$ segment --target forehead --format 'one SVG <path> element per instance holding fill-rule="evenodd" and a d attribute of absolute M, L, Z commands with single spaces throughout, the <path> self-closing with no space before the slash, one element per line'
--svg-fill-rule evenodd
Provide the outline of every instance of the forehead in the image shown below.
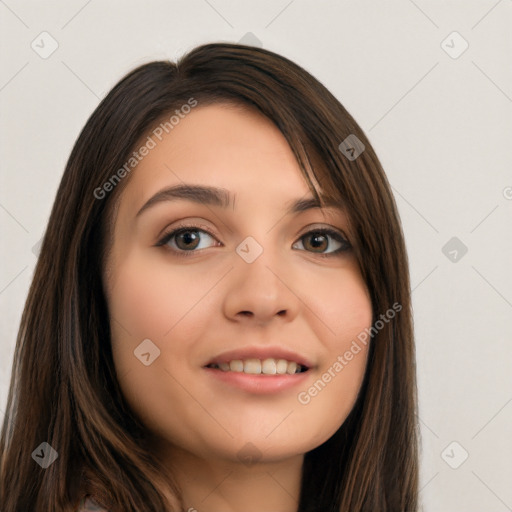
<path fill-rule="evenodd" d="M 206 184 L 227 189 L 239 196 L 262 193 L 268 198 L 276 196 L 293 198 L 306 194 L 310 195 L 309 189 L 293 153 L 284 136 L 270 120 L 255 110 L 234 105 L 216 104 L 207 106 L 198 106 L 183 118 L 159 140 L 149 132 L 155 146 L 138 163 L 123 194 L 127 200 L 139 204 L 162 188 L 181 183 Z"/>

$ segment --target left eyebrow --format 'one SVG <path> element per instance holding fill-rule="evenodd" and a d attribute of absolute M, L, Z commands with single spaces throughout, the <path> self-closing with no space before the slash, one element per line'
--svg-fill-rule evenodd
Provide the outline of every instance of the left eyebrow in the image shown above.
<path fill-rule="evenodd" d="M 140 209 L 137 213 L 136 217 L 140 216 L 144 211 L 157 204 L 164 201 L 185 200 L 191 201 L 199 204 L 203 204 L 220 207 L 225 209 L 234 204 L 235 196 L 230 193 L 227 189 L 216 187 L 200 185 L 184 184 L 177 185 L 165 188 L 159 191 L 149 199 Z M 316 208 L 320 208 L 323 206 L 314 198 L 308 198 L 294 200 L 287 209 L 287 214 L 297 213 Z M 323 198 L 325 202 L 325 206 L 331 206 L 341 208 L 340 203 L 327 198 Z"/>
<path fill-rule="evenodd" d="M 298 213 L 312 209 L 319 208 L 323 208 L 330 207 L 337 208 L 343 210 L 343 207 L 340 201 L 333 200 L 325 196 L 321 196 L 322 200 L 324 201 L 324 205 L 321 205 L 315 198 L 299 199 L 293 202 L 287 211 L 287 214 Z"/>

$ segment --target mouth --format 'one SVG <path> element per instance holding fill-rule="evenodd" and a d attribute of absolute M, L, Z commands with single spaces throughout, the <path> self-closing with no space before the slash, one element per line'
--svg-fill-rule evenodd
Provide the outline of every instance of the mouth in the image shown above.
<path fill-rule="evenodd" d="M 203 367 L 212 380 L 213 385 L 220 385 L 222 390 L 237 389 L 247 393 L 262 395 L 283 392 L 305 384 L 314 368 L 314 364 L 302 356 L 279 346 L 270 347 L 255 346 L 247 348 L 225 352 L 208 361 Z"/>
<path fill-rule="evenodd" d="M 307 366 L 292 360 L 271 358 L 262 359 L 254 358 L 248 358 L 246 359 L 234 359 L 227 361 L 216 363 L 210 363 L 205 367 L 226 372 L 234 372 L 255 375 L 263 375 L 267 376 L 282 375 L 291 375 L 299 373 L 303 373 L 309 370 Z"/>

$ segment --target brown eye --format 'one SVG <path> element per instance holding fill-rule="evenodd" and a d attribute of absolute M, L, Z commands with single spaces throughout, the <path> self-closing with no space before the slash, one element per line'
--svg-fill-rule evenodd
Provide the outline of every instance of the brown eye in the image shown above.
<path fill-rule="evenodd" d="M 206 231 L 197 227 L 183 227 L 174 230 L 164 235 L 164 237 L 155 245 L 160 246 L 166 246 L 175 253 L 181 255 L 188 255 L 197 252 L 196 249 L 203 249 L 209 247 L 207 243 L 208 238 L 215 240 L 214 236 Z M 206 247 L 203 245 L 206 241 Z"/>
<path fill-rule="evenodd" d="M 199 245 L 200 237 L 197 230 L 185 230 L 187 231 L 182 231 L 175 235 L 175 239 L 176 245 L 179 249 L 186 250 L 195 249 Z"/>
<path fill-rule="evenodd" d="M 341 234 L 334 230 L 323 228 L 310 231 L 299 239 L 304 249 L 308 251 L 316 253 L 322 256 L 331 256 L 349 250 L 352 246 Z M 325 251 L 332 248 L 333 245 L 335 249 L 325 253 Z"/>
<path fill-rule="evenodd" d="M 305 238 L 306 242 L 304 245 L 307 250 L 311 249 L 314 251 L 323 252 L 329 247 L 329 243 L 328 238 L 325 234 L 314 233 L 306 236 Z"/>

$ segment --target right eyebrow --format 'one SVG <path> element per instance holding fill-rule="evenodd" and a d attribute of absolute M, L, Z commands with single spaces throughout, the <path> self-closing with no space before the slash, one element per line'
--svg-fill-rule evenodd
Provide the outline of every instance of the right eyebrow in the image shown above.
<path fill-rule="evenodd" d="M 226 208 L 233 203 L 233 199 L 228 190 L 222 188 L 200 185 L 181 184 L 165 188 L 159 191 L 148 200 L 141 208 L 136 215 L 136 217 L 149 208 L 161 202 L 182 199 L 188 200 L 193 202 Z"/>

